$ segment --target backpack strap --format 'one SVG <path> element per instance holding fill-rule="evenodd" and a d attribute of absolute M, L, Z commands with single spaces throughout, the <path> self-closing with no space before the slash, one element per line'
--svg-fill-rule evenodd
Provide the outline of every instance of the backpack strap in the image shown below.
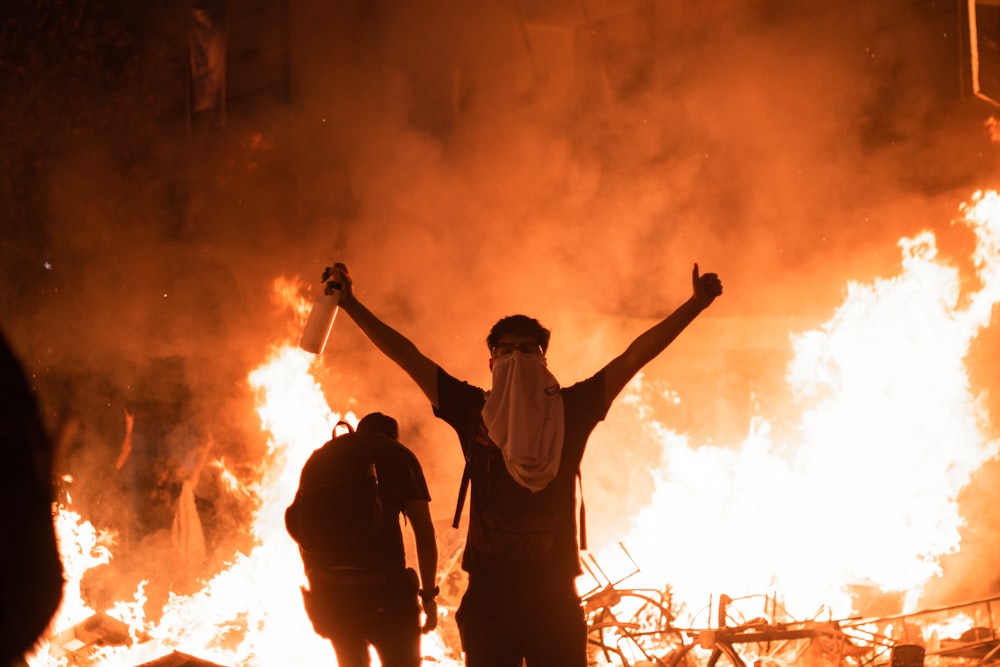
<path fill-rule="evenodd" d="M 346 427 L 347 433 L 352 433 L 356 431 L 351 425 L 351 424 L 344 420 L 339 420 L 332 430 L 332 437 L 334 438 L 338 437 L 337 429 L 342 426 Z"/>
<path fill-rule="evenodd" d="M 469 484 L 471 480 L 471 455 L 466 459 L 461 482 L 452 526 L 455 528 L 459 527 L 461 517 L 468 489 Z"/>
<path fill-rule="evenodd" d="M 453 528 L 458 528 L 459 526 L 469 484 L 471 480 L 471 458 L 467 459 L 464 468 L 454 515 L 452 524 Z M 582 471 L 578 468 L 576 477 L 580 491 L 579 534 L 580 549 L 584 551 L 588 549 L 587 543 L 586 514 L 582 483 Z"/>

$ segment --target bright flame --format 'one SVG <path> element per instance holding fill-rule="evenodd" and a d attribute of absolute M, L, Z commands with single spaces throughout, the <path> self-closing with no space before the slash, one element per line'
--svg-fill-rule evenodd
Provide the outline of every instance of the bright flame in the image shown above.
<path fill-rule="evenodd" d="M 172 595 L 156 624 L 143 624 L 135 605 L 118 605 L 113 613 L 126 624 L 138 623 L 132 647 L 111 646 L 95 649 L 89 660 L 109 667 L 138 665 L 177 651 L 226 666 L 283 667 L 290 665 L 325 667 L 336 663 L 331 644 L 315 634 L 305 613 L 299 588 L 306 583 L 297 547 L 285 531 L 284 512 L 296 492 L 300 470 L 311 453 L 329 438 L 340 417 L 327 406 L 320 387 L 309 372 L 314 356 L 288 344 L 273 351 L 271 358 L 248 375 L 250 383 L 259 396 L 258 412 L 263 427 L 269 434 L 269 458 L 260 468 L 260 481 L 254 490 L 260 505 L 251 528 L 258 544 L 248 555 L 238 554 L 231 566 L 205 584 L 204 588 L 191 596 Z M 66 558 L 77 553 L 90 553 L 92 527 L 71 522 L 60 522 L 59 533 L 68 574 L 78 582 L 87 566 L 69 569 L 80 557 Z M 28 663 L 33 667 L 67 664 L 66 658 L 48 641 Z M 53 626 L 58 632 L 94 613 L 87 607 L 69 607 L 62 611 Z M 436 635 L 425 636 L 423 649 L 437 664 L 450 665 L 443 642 Z M 67 593 L 67 603 L 74 604 L 79 598 L 79 590 Z M 346 416 L 347 422 L 357 422 L 353 415 Z M 92 556 L 90 566 L 97 564 Z"/>
<path fill-rule="evenodd" d="M 956 498 L 975 470 L 998 453 L 998 443 L 983 436 L 989 419 L 970 390 L 963 359 L 1000 298 L 1000 202 L 996 192 L 977 193 L 960 221 L 974 231 L 977 243 L 972 259 L 980 284 L 978 291 L 962 295 L 958 270 L 938 260 L 935 236 L 928 230 L 901 240 L 902 274 L 870 285 L 849 283 L 845 303 L 820 329 L 792 336 L 795 355 L 787 376 L 799 399 L 810 406 L 802 413 L 799 442 L 774 442 L 768 421 L 756 418 L 744 443 L 730 447 L 698 445 L 652 421 L 647 426 L 663 446 L 663 461 L 652 503 L 640 512 L 625 543 L 642 567 L 642 580 L 661 588 L 666 581 L 687 612 L 687 621 L 704 628 L 717 622 L 709 612 L 712 600 L 774 594 L 793 619 L 846 618 L 852 611 L 851 584 L 862 582 L 879 590 L 905 592 L 910 611 L 928 579 L 939 572 L 938 557 L 958 551 L 961 520 Z M 629 386 L 634 398 L 644 390 L 641 376 Z"/>
<path fill-rule="evenodd" d="M 977 242 L 972 258 L 979 289 L 963 294 L 957 270 L 938 260 L 935 236 L 926 231 L 901 240 L 902 274 L 867 285 L 849 283 L 845 302 L 820 329 L 791 336 L 795 357 L 788 370 L 788 381 L 803 405 L 798 442 L 775 442 L 767 419 L 756 417 L 744 442 L 732 447 L 697 445 L 647 416 L 641 420 L 663 448 L 653 501 L 635 517 L 633 530 L 622 539 L 641 567 L 640 577 L 654 590 L 669 589 L 680 612 L 677 625 L 712 626 L 711 605 L 723 595 L 771 609 L 784 608 L 792 619 L 843 618 L 853 610 L 849 586 L 862 581 L 885 591 L 906 592 L 912 607 L 927 579 L 939 571 L 938 557 L 958 550 L 961 519 L 955 499 L 974 471 L 998 452 L 998 443 L 983 436 L 988 418 L 969 388 L 963 360 L 1000 299 L 1000 196 L 977 192 L 959 220 L 973 231 Z M 227 476 L 233 490 L 252 494 L 260 501 L 251 529 L 258 545 L 190 596 L 172 595 L 157 623 L 144 622 L 142 586 L 132 602 L 121 602 L 109 613 L 127 625 L 134 643 L 97 649 L 89 660 L 108 666 L 132 666 L 178 651 L 231 667 L 325 666 L 336 663 L 331 646 L 312 632 L 298 593 L 305 581 L 297 548 L 285 532 L 282 514 L 294 495 L 300 470 L 313 449 L 326 440 L 340 417 L 329 408 L 310 370 L 314 357 L 286 343 L 249 375 L 263 429 L 269 434 L 269 454 L 252 489 Z M 94 612 L 80 601 L 79 581 L 84 571 L 112 557 L 87 522 L 63 507 L 56 523 L 70 584 L 49 640 Z M 424 651 L 439 665 L 459 665 L 445 656 L 454 651 L 435 632 L 424 639 Z M 33 667 L 68 664 L 48 640 L 28 663 Z M 276 301 L 295 301 L 295 282 L 275 280 Z M 624 401 L 641 406 L 645 379 L 640 375 L 630 385 Z M 615 558 L 615 548 L 595 555 L 598 561 Z M 295 307 L 304 319 L 304 300 Z"/>
<path fill-rule="evenodd" d="M 83 519 L 79 514 L 63 507 L 55 516 L 56 532 L 59 537 L 61 558 L 67 584 L 64 590 L 64 598 L 51 625 L 55 627 L 66 627 L 81 621 L 95 612 L 83 603 L 80 593 L 80 583 L 84 573 L 90 569 L 110 562 L 112 557 L 110 549 L 105 545 L 107 538 L 103 539 L 91 523 Z"/>

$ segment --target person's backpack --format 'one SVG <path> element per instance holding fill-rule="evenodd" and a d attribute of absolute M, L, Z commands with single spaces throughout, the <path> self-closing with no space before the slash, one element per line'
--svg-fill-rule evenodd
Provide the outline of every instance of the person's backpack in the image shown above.
<path fill-rule="evenodd" d="M 297 494 L 285 513 L 286 530 L 303 550 L 320 556 L 328 562 L 346 565 L 363 565 L 381 532 L 386 520 L 375 457 L 376 440 L 387 438 L 380 433 L 350 431 L 335 437 L 313 453 L 304 465 Z"/>

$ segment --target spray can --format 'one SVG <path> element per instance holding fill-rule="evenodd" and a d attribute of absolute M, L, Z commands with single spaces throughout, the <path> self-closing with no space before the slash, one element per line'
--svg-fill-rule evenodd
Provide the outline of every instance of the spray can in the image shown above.
<path fill-rule="evenodd" d="M 328 267 L 324 272 L 322 279 L 325 283 L 324 293 L 314 301 L 300 341 L 300 347 L 304 350 L 313 354 L 322 354 L 330 334 L 336 316 L 339 309 L 339 299 L 341 291 L 341 283 L 329 279 L 333 270 Z"/>

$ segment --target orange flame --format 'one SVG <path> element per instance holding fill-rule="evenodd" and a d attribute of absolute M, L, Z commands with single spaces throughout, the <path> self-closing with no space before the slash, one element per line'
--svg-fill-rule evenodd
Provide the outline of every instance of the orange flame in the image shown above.
<path fill-rule="evenodd" d="M 905 594 L 911 609 L 928 578 L 939 572 L 938 557 L 958 550 L 961 518 L 955 498 L 977 468 L 998 453 L 998 443 L 983 436 L 988 417 L 971 391 L 963 363 L 970 346 L 1000 300 L 1000 196 L 979 191 L 960 211 L 977 242 L 972 258 L 979 282 L 979 290 L 963 294 L 957 269 L 938 260 L 935 236 L 927 231 L 901 240 L 902 273 L 869 285 L 849 283 L 844 304 L 823 327 L 791 336 L 795 356 L 786 377 L 803 406 L 797 442 L 775 442 L 768 420 L 760 416 L 750 424 L 746 441 L 729 447 L 698 444 L 649 418 L 644 426 L 663 446 L 653 501 L 636 515 L 633 530 L 621 538 L 641 566 L 641 577 L 654 589 L 668 583 L 691 625 L 710 623 L 702 613 L 721 594 L 736 598 L 772 593 L 795 618 L 839 617 L 852 611 L 848 585 L 860 581 Z M 330 645 L 312 632 L 297 590 L 305 581 L 296 547 L 284 531 L 283 512 L 294 494 L 302 465 L 316 446 L 326 440 L 340 417 L 330 409 L 310 371 L 313 356 L 285 343 L 247 377 L 258 396 L 258 416 L 269 437 L 269 453 L 252 492 L 261 500 L 251 528 L 258 545 L 190 596 L 172 596 L 156 624 L 143 621 L 141 586 L 134 601 L 120 603 L 111 612 L 131 629 L 132 646 L 100 648 L 90 658 L 95 664 L 133 666 L 176 650 L 227 666 L 329 665 L 334 658 Z M 113 556 L 94 537 L 93 527 L 64 508 L 56 524 L 70 584 L 52 629 L 58 632 L 93 612 L 80 601 L 78 581 L 86 569 Z M 457 665 L 437 633 L 425 637 L 425 650 L 438 665 Z M 68 664 L 51 648 L 50 637 L 28 661 L 32 667 Z M 278 299 L 294 301 L 293 283 L 280 278 L 274 283 Z M 644 378 L 631 382 L 627 401 L 641 402 Z M 615 558 L 610 549 L 597 559 Z"/>
<path fill-rule="evenodd" d="M 177 651 L 226 666 L 283 667 L 293 664 L 305 667 L 336 664 L 331 644 L 315 634 L 304 611 L 299 589 L 306 581 L 297 547 L 284 530 L 284 511 L 294 496 L 301 466 L 316 447 L 327 440 L 340 416 L 331 411 L 309 369 L 314 357 L 288 344 L 274 350 L 269 360 L 249 374 L 249 382 L 259 395 L 258 413 L 269 438 L 269 459 L 260 469 L 261 478 L 254 491 L 261 504 L 251 528 L 258 544 L 248 555 L 238 554 L 233 565 L 207 582 L 202 590 L 191 596 L 171 596 L 158 623 L 145 625 L 135 609 L 121 604 L 111 613 L 128 625 L 138 620 L 132 647 L 111 646 L 97 649 L 88 660 L 107 666 L 134 666 Z M 79 591 L 70 592 L 53 626 L 57 632 L 94 612 L 79 605 Z M 73 552 L 86 551 L 88 541 L 71 532 L 72 525 L 60 523 L 61 550 L 68 564 L 80 559 L 66 559 Z M 66 664 L 47 640 L 30 660 L 31 667 Z M 424 654 L 438 654 L 437 663 L 449 665 L 441 638 L 432 635 L 424 641 Z M 67 573 L 78 582 L 86 567 Z M 357 421 L 352 414 L 346 420 Z"/>
<path fill-rule="evenodd" d="M 664 465 L 657 472 L 657 489 L 650 505 L 641 511 L 625 541 L 652 587 L 669 582 L 674 595 L 686 606 L 690 623 L 720 595 L 739 597 L 766 594 L 777 596 L 795 619 L 844 618 L 853 611 L 849 585 L 860 582 L 906 594 L 907 610 L 912 610 L 925 583 L 940 571 L 938 557 L 958 551 L 961 521 L 956 498 L 977 468 L 998 453 L 998 443 L 984 437 L 987 416 L 971 392 L 963 361 L 980 329 L 988 326 L 992 309 L 1000 298 L 1000 200 L 996 192 L 978 193 L 960 210 L 978 242 L 972 259 L 982 287 L 970 294 L 961 294 L 958 270 L 938 260 L 935 237 L 929 230 L 901 240 L 902 274 L 868 285 L 849 283 L 845 302 L 822 328 L 791 336 L 795 354 L 786 377 L 805 407 L 798 426 L 799 442 L 775 442 L 767 419 L 755 418 L 745 442 L 731 447 L 699 445 L 653 421 L 647 427 L 662 442 Z M 628 391 L 641 395 L 643 378 L 637 378 Z"/>

